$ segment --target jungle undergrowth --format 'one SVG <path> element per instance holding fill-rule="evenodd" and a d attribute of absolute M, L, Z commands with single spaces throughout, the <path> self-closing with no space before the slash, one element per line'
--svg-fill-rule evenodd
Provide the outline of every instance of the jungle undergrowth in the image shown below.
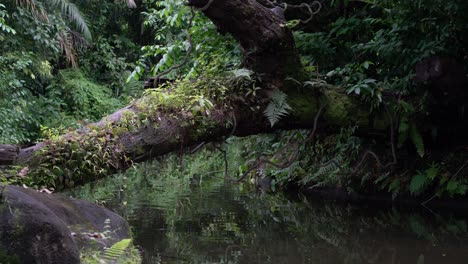
<path fill-rule="evenodd" d="M 162 118 L 168 118 L 186 120 L 186 127 L 199 127 L 199 131 L 194 133 L 203 133 L 203 128 L 209 130 L 211 125 L 207 120 L 215 106 L 232 109 L 231 104 L 239 101 L 254 108 L 255 94 L 257 90 L 255 78 L 248 72 L 231 72 L 222 77 L 218 76 L 210 79 L 200 78 L 196 80 L 182 80 L 153 89 L 148 89 L 142 98 L 133 102 L 130 107 L 135 107 L 136 111 L 126 110 L 118 121 L 113 123 L 105 119 L 99 125 L 89 124 L 77 130 L 68 131 L 65 135 L 61 135 L 59 130 L 54 131 L 48 130 L 44 135 L 49 137 L 43 141 L 43 146 L 39 149 L 37 162 L 26 167 L 18 166 L 2 171 L 0 175 L 2 182 L 13 184 L 29 186 L 38 189 L 48 189 L 54 191 L 70 188 L 82 183 L 102 178 L 117 171 L 124 171 L 132 166 L 132 157 L 128 157 L 123 146 L 118 139 L 127 133 L 131 133 L 146 126 L 157 126 Z M 232 127 L 235 121 L 231 120 L 225 127 Z"/>

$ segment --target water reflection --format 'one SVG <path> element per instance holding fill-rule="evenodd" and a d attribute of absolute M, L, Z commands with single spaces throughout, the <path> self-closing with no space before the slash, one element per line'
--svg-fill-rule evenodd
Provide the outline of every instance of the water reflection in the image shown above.
<path fill-rule="evenodd" d="M 278 195 L 260 195 L 242 190 L 243 186 L 226 183 L 222 178 L 214 174 L 197 184 L 170 177 L 163 177 L 140 169 L 126 174 L 75 190 L 73 196 L 101 202 L 126 217 L 133 228 L 135 240 L 145 251 L 144 263 L 314 263 L 318 264 L 333 263 L 407 263 L 416 264 L 439 263 L 468 263 L 468 239 L 466 221 L 465 215 L 440 214 L 427 210 L 417 212 L 413 210 L 404 211 L 388 208 L 357 207 L 310 201 L 292 202 Z"/>

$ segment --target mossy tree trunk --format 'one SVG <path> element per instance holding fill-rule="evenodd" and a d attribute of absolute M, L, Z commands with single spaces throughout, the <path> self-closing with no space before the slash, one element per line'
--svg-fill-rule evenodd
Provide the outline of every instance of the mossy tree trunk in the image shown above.
<path fill-rule="evenodd" d="M 8 156 L 0 150 L 0 160 L 5 164 L 14 164 L 28 169 L 22 171 L 19 181 L 28 181 L 37 186 L 55 186 L 59 188 L 85 183 L 129 168 L 133 162 L 141 162 L 157 156 L 195 146 L 203 142 L 216 141 L 232 135 L 243 136 L 261 133 L 267 133 L 277 129 L 311 128 L 320 108 L 325 107 L 319 123 L 323 131 L 337 130 L 342 127 L 358 125 L 362 132 L 372 133 L 376 131 L 389 137 L 389 119 L 385 111 L 369 113 L 369 107 L 359 100 L 348 95 L 339 88 L 320 83 L 312 87 L 303 87 L 302 82 L 305 78 L 305 72 L 300 62 L 291 33 L 282 18 L 254 0 L 214 0 L 207 6 L 208 0 L 190 0 L 188 5 L 203 9 L 203 13 L 215 23 L 221 33 L 231 33 L 244 50 L 244 65 L 261 77 L 261 92 L 256 95 L 258 104 L 255 108 L 239 100 L 227 108 L 223 102 L 217 102 L 211 110 L 197 113 L 175 106 L 158 107 L 151 96 L 144 97 L 96 123 L 65 135 L 57 139 L 42 142 L 28 148 L 18 150 L 15 156 L 11 154 L 12 146 L 8 147 Z M 292 108 L 290 115 L 282 120 L 272 128 L 263 112 L 272 94 L 276 89 L 288 94 L 288 103 Z M 44 174 L 53 177 L 43 181 Z M 390 109 L 390 117 L 395 115 Z"/>
<path fill-rule="evenodd" d="M 284 17 L 277 15 L 268 8 L 253 0 L 235 0 L 225 1 L 215 0 L 211 2 L 204 0 L 189 0 L 188 4 L 193 7 L 203 9 L 203 13 L 214 23 L 222 34 L 229 33 L 239 42 L 244 52 L 244 66 L 251 69 L 258 74 L 265 80 L 263 88 L 267 90 L 281 89 L 285 87 L 285 79 L 289 77 L 302 81 L 305 77 L 305 72 L 301 65 L 292 34 L 286 24 Z"/>
<path fill-rule="evenodd" d="M 18 182 L 40 187 L 53 186 L 57 189 L 79 185 L 128 169 L 135 162 L 141 162 L 174 151 L 182 151 L 188 148 L 193 148 L 204 142 L 218 141 L 230 136 L 244 136 L 270 132 L 277 129 L 312 128 L 318 109 L 327 101 L 320 123 L 321 128 L 336 128 L 358 124 L 364 129 L 385 131 L 387 125 L 373 126 L 364 105 L 360 108 L 360 104 L 335 88 L 331 88 L 319 100 L 313 92 L 298 93 L 291 97 L 290 105 L 294 108 L 291 116 L 284 119 L 272 128 L 261 109 L 254 111 L 247 105 L 240 103 L 236 106 L 225 108 L 221 105 L 213 107 L 208 114 L 204 113 L 195 115 L 189 111 L 182 111 L 178 108 L 170 108 L 160 111 L 148 113 L 145 97 L 105 118 L 100 121 L 52 140 L 45 141 L 24 149 L 19 149 L 16 155 L 12 155 L 10 146 L 8 156 L 3 159 L 3 163 L 17 165 L 23 172 L 8 177 L 18 177 Z"/>

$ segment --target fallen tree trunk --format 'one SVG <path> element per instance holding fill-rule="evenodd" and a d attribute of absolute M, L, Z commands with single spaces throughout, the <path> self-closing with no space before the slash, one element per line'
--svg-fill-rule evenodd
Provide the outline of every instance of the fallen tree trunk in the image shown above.
<path fill-rule="evenodd" d="M 42 142 L 28 148 L 20 149 L 15 155 L 8 155 L 11 159 L 7 162 L 25 168 L 19 178 L 20 182 L 45 187 L 53 186 L 57 189 L 74 186 L 105 177 L 113 173 L 126 170 L 135 162 L 141 162 L 174 151 L 179 151 L 206 142 L 218 141 L 230 136 L 244 136 L 269 132 L 278 129 L 311 128 L 319 108 L 325 105 L 320 126 L 332 129 L 359 124 L 362 130 L 384 132 L 390 126 L 383 116 L 381 122 L 374 122 L 365 105 L 332 87 L 328 87 L 318 99 L 314 90 L 290 95 L 289 101 L 294 110 L 291 114 L 272 128 L 265 116 L 262 108 L 253 112 L 250 106 L 241 101 L 226 108 L 218 104 L 208 111 L 193 114 L 190 109 L 186 110 L 177 107 L 161 108 L 152 111 L 148 109 L 156 94 L 165 93 L 159 91 L 138 100 L 131 105 L 114 113 L 98 122 L 62 136 Z"/>
<path fill-rule="evenodd" d="M 0 165 L 11 165 L 12 163 L 16 158 L 19 150 L 17 146 L 13 145 L 0 145 Z"/>
<path fill-rule="evenodd" d="M 264 6 L 253 0 L 215 0 L 211 1 L 191 0 L 188 4 L 199 9 L 217 25 L 221 32 L 230 33 L 238 40 L 244 51 L 244 66 L 254 71 L 258 78 L 255 85 L 263 88 L 254 97 L 248 96 L 242 84 L 244 80 L 220 84 L 230 88 L 230 93 L 227 97 L 214 94 L 210 89 L 201 89 L 206 85 L 217 80 L 182 85 L 202 85 L 185 94 L 177 94 L 177 87 L 170 87 L 166 90 L 156 90 L 100 121 L 68 134 L 42 142 L 28 148 L 13 151 L 14 147 L 3 148 L 0 152 L 0 156 L 2 164 L 15 164 L 22 172 L 6 174 L 17 178 L 12 182 L 23 183 L 38 187 L 53 187 L 59 189 L 89 182 L 129 168 L 134 162 L 141 162 L 172 151 L 180 150 L 206 142 L 216 141 L 232 135 L 241 136 L 270 132 L 277 129 L 312 128 L 320 108 L 324 108 L 319 127 L 337 131 L 343 127 L 358 126 L 362 133 L 371 134 L 379 133 L 393 141 L 394 123 L 398 114 L 397 107 L 382 107 L 371 112 L 368 106 L 356 97 L 349 96 L 345 91 L 322 82 L 310 83 L 304 87 L 305 72 L 300 62 L 290 30 L 286 27 L 283 19 Z M 287 95 L 291 112 L 272 128 L 264 113 L 273 95 L 279 91 Z M 207 107 L 207 102 L 213 103 L 213 107 Z M 398 101 L 390 99 L 389 104 Z"/>

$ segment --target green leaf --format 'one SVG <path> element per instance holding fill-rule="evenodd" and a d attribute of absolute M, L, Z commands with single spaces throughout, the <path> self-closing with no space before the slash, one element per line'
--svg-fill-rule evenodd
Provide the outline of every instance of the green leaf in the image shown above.
<path fill-rule="evenodd" d="M 271 100 L 264 112 L 265 115 L 269 121 L 272 127 L 283 117 L 287 115 L 292 108 L 289 105 L 286 100 L 288 96 L 284 93 L 278 90 L 276 90 L 273 94 L 271 98 Z"/>
<path fill-rule="evenodd" d="M 422 192 L 424 188 L 427 183 L 427 178 L 425 174 L 419 173 L 413 177 L 410 183 L 409 190 L 413 195 Z"/>
<path fill-rule="evenodd" d="M 106 260 L 114 261 L 116 260 L 125 253 L 126 249 L 129 247 L 132 240 L 130 239 L 124 239 L 116 243 L 110 248 L 106 249 L 104 253 L 104 258 L 108 259 Z"/>
<path fill-rule="evenodd" d="M 377 183 L 375 184 L 379 183 L 384 180 L 388 177 L 388 174 L 384 174 L 382 175 L 375 180 L 374 183 Z"/>
<path fill-rule="evenodd" d="M 232 72 L 236 78 L 240 78 L 241 77 L 251 80 L 251 76 L 253 75 L 253 71 L 249 70 L 250 69 L 240 68 L 242 69 L 237 69 L 232 71 Z"/>
<path fill-rule="evenodd" d="M 408 118 L 405 116 L 404 115 L 401 119 L 399 127 L 398 146 L 401 147 L 408 137 L 409 126 L 408 122 Z"/>
<path fill-rule="evenodd" d="M 400 189 L 400 179 L 395 179 L 397 180 L 393 180 L 389 186 L 388 189 L 390 192 L 395 193 L 395 192 L 398 193 Z"/>
<path fill-rule="evenodd" d="M 369 69 L 369 67 L 371 63 L 370 61 L 365 61 L 362 65 L 365 69 Z"/>
<path fill-rule="evenodd" d="M 425 153 L 425 149 L 424 144 L 422 137 L 420 133 L 414 124 L 411 124 L 409 130 L 409 132 L 410 138 L 416 149 L 420 157 L 423 157 Z"/>
<path fill-rule="evenodd" d="M 439 168 L 436 166 L 431 166 L 430 168 L 425 171 L 425 173 L 429 179 L 433 180 L 438 176 L 439 172 Z"/>
<path fill-rule="evenodd" d="M 415 217 L 416 216 L 411 216 L 409 219 L 409 225 L 411 229 L 417 236 L 422 237 L 426 237 L 428 233 L 426 228 L 423 222 L 419 221 L 421 220 Z"/>
<path fill-rule="evenodd" d="M 451 180 L 451 181 L 448 182 L 447 187 L 447 191 L 450 193 L 454 193 L 458 188 L 459 187 L 459 183 L 456 181 Z"/>

